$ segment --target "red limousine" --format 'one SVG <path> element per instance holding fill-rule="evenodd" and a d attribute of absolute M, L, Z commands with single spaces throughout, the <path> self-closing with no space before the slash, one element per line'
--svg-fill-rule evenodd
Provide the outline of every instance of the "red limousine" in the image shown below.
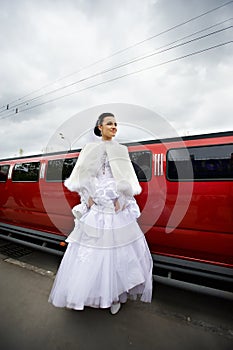
<path fill-rule="evenodd" d="M 136 198 L 141 210 L 140 225 L 146 236 L 154 262 L 155 272 L 161 279 L 167 278 L 182 279 L 189 283 L 195 281 L 195 283 L 212 287 L 213 281 L 219 281 L 227 291 L 233 280 L 233 132 L 225 132 L 166 139 L 137 142 L 127 144 L 132 162 L 143 190 Z M 72 150 L 68 152 L 59 152 L 0 160 L 0 237 L 51 252 L 63 254 L 66 245 L 65 239 L 73 227 L 73 217 L 70 209 L 79 202 L 78 194 L 69 192 L 63 185 L 64 180 L 69 176 L 77 160 L 80 150 Z"/>

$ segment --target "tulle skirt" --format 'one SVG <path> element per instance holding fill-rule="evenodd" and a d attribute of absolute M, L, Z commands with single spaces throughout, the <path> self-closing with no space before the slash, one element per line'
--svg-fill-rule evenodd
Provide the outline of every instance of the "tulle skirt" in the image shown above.
<path fill-rule="evenodd" d="M 128 298 L 133 299 L 139 298 L 144 302 L 151 302 L 152 292 L 152 259 L 145 238 L 136 221 L 128 216 L 130 221 L 126 224 L 127 212 L 121 212 L 118 216 L 114 213 L 104 213 L 99 221 L 101 228 L 98 232 L 98 236 L 93 236 L 93 232 L 89 235 L 87 231 L 90 227 L 90 223 L 94 220 L 94 224 L 98 227 L 98 223 L 92 217 L 97 214 L 91 210 L 88 214 L 81 219 L 82 226 L 77 220 L 75 228 L 68 240 L 69 243 L 59 268 L 48 301 L 57 307 L 65 307 L 77 310 L 83 310 L 85 306 L 100 308 L 109 308 L 113 302 L 119 301 L 122 303 L 126 302 Z M 129 235 L 129 240 L 123 239 L 124 244 L 119 244 L 119 240 L 116 240 L 117 244 L 113 246 L 113 239 L 110 245 L 108 240 L 102 238 L 110 233 L 113 238 L 115 233 L 119 237 L 120 220 L 127 226 L 127 231 Z M 108 226 L 110 221 L 111 225 L 111 231 Z M 103 242 L 107 242 L 107 245 L 102 245 Z M 91 241 L 91 245 L 86 243 Z M 106 221 L 108 224 L 106 228 Z"/>

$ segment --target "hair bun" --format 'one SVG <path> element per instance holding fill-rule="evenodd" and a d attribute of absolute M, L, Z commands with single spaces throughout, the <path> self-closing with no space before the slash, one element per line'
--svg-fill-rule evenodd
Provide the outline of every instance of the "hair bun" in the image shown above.
<path fill-rule="evenodd" d="M 99 126 L 95 126 L 94 130 L 94 134 L 99 137 L 101 137 L 101 132 L 99 128 L 97 127 Z"/>

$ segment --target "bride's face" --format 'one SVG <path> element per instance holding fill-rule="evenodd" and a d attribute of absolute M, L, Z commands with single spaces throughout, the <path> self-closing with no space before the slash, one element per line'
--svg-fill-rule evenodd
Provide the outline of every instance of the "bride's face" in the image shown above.
<path fill-rule="evenodd" d="M 117 129 L 117 124 L 115 118 L 111 116 L 107 117 L 104 118 L 102 125 L 99 126 L 99 128 L 101 131 L 102 135 L 102 139 L 105 140 L 110 140 L 116 135 Z"/>

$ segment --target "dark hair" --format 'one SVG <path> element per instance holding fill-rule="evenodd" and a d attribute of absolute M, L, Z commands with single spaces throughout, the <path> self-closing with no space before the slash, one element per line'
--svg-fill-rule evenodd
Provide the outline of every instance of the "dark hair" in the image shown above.
<path fill-rule="evenodd" d="M 98 119 L 94 128 L 94 134 L 97 136 L 101 137 L 101 132 L 99 128 L 98 129 L 98 125 L 102 125 L 104 118 L 109 116 L 113 117 L 115 116 L 111 113 L 102 113 L 98 118 Z"/>

